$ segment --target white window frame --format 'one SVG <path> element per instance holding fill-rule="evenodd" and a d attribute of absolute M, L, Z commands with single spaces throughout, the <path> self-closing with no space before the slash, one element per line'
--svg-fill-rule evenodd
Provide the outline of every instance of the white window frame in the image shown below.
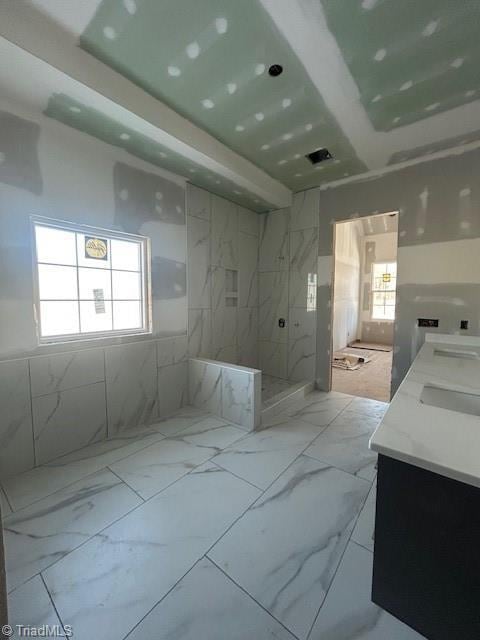
<path fill-rule="evenodd" d="M 398 266 L 397 261 L 393 260 L 378 260 L 373 262 L 371 268 L 370 280 L 371 286 L 370 297 L 371 295 L 371 307 L 370 318 L 372 321 L 390 323 L 394 322 L 395 316 L 393 319 L 387 318 L 379 318 L 374 316 L 374 293 L 384 293 L 393 292 L 395 295 L 394 316 L 396 308 L 397 272 Z M 396 269 L 395 270 L 396 275 L 395 278 L 395 288 L 392 290 L 383 290 L 374 288 L 374 273 L 376 265 L 395 265 Z"/>
<path fill-rule="evenodd" d="M 143 236 L 81 224 L 39 216 L 30 216 L 31 235 L 33 251 L 33 277 L 34 311 L 38 344 L 43 345 L 66 342 L 80 342 L 103 338 L 140 335 L 147 335 L 152 333 L 151 295 L 151 259 L 150 238 Z M 104 238 L 138 242 L 140 246 L 141 306 L 142 325 L 140 328 L 84 332 L 61 334 L 50 336 L 42 336 L 41 322 L 39 278 L 38 264 L 54 264 L 50 263 L 39 262 L 37 256 L 37 248 L 35 230 L 35 226 L 41 226 Z M 77 272 L 77 302 L 81 301 L 78 285 L 78 271 L 79 267 L 77 254 Z M 115 270 L 110 267 L 101 270 L 110 272 L 110 278 Z M 56 266 L 72 266 L 55 263 Z M 80 316 L 79 318 L 79 326 L 81 329 Z M 80 304 L 78 307 L 80 315 Z"/>

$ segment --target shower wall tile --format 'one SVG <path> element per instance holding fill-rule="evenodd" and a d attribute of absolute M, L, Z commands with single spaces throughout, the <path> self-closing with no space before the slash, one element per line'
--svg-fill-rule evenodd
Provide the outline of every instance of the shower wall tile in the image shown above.
<path fill-rule="evenodd" d="M 211 282 L 210 255 L 210 223 L 206 220 L 201 219 L 189 216 L 187 226 L 188 260 L 188 266 L 189 308 L 210 308 Z"/>
<path fill-rule="evenodd" d="M 232 422 L 243 426 L 249 431 L 253 430 L 258 427 L 260 423 L 261 407 L 261 373 L 248 372 L 235 369 L 224 368 L 222 374 L 222 417 Z"/>
<path fill-rule="evenodd" d="M 238 364 L 249 367 L 257 368 L 258 364 L 258 307 L 240 308 L 238 312 Z"/>
<path fill-rule="evenodd" d="M 310 308 L 315 306 L 316 298 L 317 274 L 318 234 L 318 229 L 313 228 L 299 231 L 295 231 L 290 234 L 290 258 L 289 281 L 289 307 L 297 307 Z"/>
<path fill-rule="evenodd" d="M 34 398 L 32 402 L 36 464 L 44 464 L 57 457 L 103 439 L 107 438 L 107 424 L 105 390 L 105 382 L 97 383 Z"/>
<path fill-rule="evenodd" d="M 238 364 L 238 350 L 237 345 L 229 345 L 229 346 L 218 348 L 214 354 L 215 360 L 225 363 L 234 364 L 234 365 Z"/>
<path fill-rule="evenodd" d="M 33 397 L 49 394 L 105 380 L 104 361 L 103 349 L 91 349 L 87 350 L 30 358 L 31 391 Z"/>
<path fill-rule="evenodd" d="M 222 403 L 222 367 L 216 364 L 199 360 L 190 359 L 188 372 L 189 396 L 189 403 L 197 408 L 201 408 L 215 415 L 221 415 Z"/>
<path fill-rule="evenodd" d="M 259 214 L 242 207 L 238 207 L 238 228 L 240 232 L 256 236 L 258 236 L 259 232 Z"/>
<path fill-rule="evenodd" d="M 225 305 L 226 279 L 225 268 L 218 266 L 214 266 L 212 269 L 212 307 L 213 311 L 224 309 Z"/>
<path fill-rule="evenodd" d="M 259 274 L 259 339 L 274 342 L 287 342 L 287 338 L 288 332 L 287 327 L 280 328 L 278 322 L 280 318 L 287 319 L 288 313 L 288 272 L 268 272 Z"/>
<path fill-rule="evenodd" d="M 211 252 L 211 263 L 214 265 L 232 269 L 238 269 L 238 214 L 236 205 L 218 196 L 212 195 Z"/>
<path fill-rule="evenodd" d="M 316 340 L 316 311 L 304 309 L 291 308 L 289 312 L 289 331 L 288 354 L 288 379 L 293 381 L 314 380 L 315 374 Z"/>
<path fill-rule="evenodd" d="M 187 360 L 187 347 L 188 339 L 186 335 L 184 336 L 178 336 L 157 341 L 156 345 L 157 349 L 157 366 L 162 367 L 178 363 Z"/>
<path fill-rule="evenodd" d="M 189 309 L 189 324 L 188 353 L 189 357 L 203 357 L 210 358 L 212 354 L 212 334 L 211 330 L 212 316 L 210 309 Z"/>
<path fill-rule="evenodd" d="M 112 436 L 127 428 L 150 423 L 158 417 L 157 386 L 157 354 L 151 343 L 147 342 L 105 348 L 108 421 L 108 435 Z"/>
<path fill-rule="evenodd" d="M 287 344 L 261 340 L 259 343 L 259 360 L 260 368 L 264 374 L 282 378 L 287 378 Z"/>
<path fill-rule="evenodd" d="M 21 360 L 6 361 L 0 363 L 0 405 L 1 409 L 0 422 L 0 478 L 11 476 L 34 467 L 34 455 L 29 376 L 29 363 L 27 359 Z"/>
<path fill-rule="evenodd" d="M 244 233 L 239 232 L 239 299 L 238 301 L 239 307 L 252 307 L 258 305 L 258 273 L 257 269 L 258 247 L 258 238 Z"/>
<path fill-rule="evenodd" d="M 211 212 L 211 195 L 210 193 L 191 184 L 187 184 L 187 211 L 188 215 L 193 216 L 207 220 L 210 220 Z"/>
<path fill-rule="evenodd" d="M 259 246 L 259 272 L 265 271 L 288 270 L 289 256 L 289 225 L 290 209 L 284 209 L 274 212 L 265 214 L 261 214 Z"/>
<path fill-rule="evenodd" d="M 184 361 L 173 365 L 158 368 L 158 390 L 159 416 L 162 418 L 169 416 L 175 412 L 188 404 L 188 362 Z"/>
<path fill-rule="evenodd" d="M 290 227 L 291 231 L 311 228 L 319 226 L 320 196 L 320 190 L 317 188 L 297 193 L 293 197 L 291 212 L 291 223 Z"/>
<path fill-rule="evenodd" d="M 229 347 L 236 347 L 238 336 L 238 329 L 237 325 L 238 311 L 236 307 L 224 307 L 213 311 L 213 349 L 215 359 L 218 359 L 222 349 Z"/>

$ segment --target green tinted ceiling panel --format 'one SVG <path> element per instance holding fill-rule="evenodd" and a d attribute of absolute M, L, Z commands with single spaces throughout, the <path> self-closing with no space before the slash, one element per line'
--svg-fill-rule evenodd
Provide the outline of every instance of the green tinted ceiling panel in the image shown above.
<path fill-rule="evenodd" d="M 360 92 L 362 102 L 374 127 L 385 132 L 480 98 L 480 2 L 476 0 L 322 0 L 329 27 L 336 39 Z"/>
<path fill-rule="evenodd" d="M 301 63 L 257 0 L 103 0 L 80 40 L 81 47 L 122 74 L 279 180 L 295 191 L 329 180 L 341 178 L 347 173 L 360 173 L 366 169 L 324 103 Z M 328 147 L 338 162 L 321 171 L 314 168 L 304 156 L 320 147 Z M 275 79 L 268 74 L 268 67 L 275 63 L 281 64 L 285 71 Z"/>
<path fill-rule="evenodd" d="M 391 156 L 388 163 L 390 165 L 408 161 L 426 156 L 438 152 L 457 147 L 480 141 L 480 130 L 478 130 L 459 136 L 452 137 L 427 145 L 420 146 L 410 150 L 398 152 Z"/>
<path fill-rule="evenodd" d="M 188 161 L 182 156 L 141 134 L 123 125 L 95 109 L 78 102 L 63 94 L 53 94 L 49 100 L 44 114 L 69 126 L 91 135 L 109 144 L 116 146 L 141 159 L 177 174 L 187 176 L 190 182 L 225 197 L 234 202 L 257 212 L 263 212 L 272 209 L 272 205 L 256 196 L 239 187 L 235 184 L 195 163 Z"/>

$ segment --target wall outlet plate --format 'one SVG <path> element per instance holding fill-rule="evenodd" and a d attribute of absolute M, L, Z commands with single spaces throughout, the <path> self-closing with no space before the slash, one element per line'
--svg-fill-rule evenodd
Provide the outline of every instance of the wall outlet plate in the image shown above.
<path fill-rule="evenodd" d="M 421 327 L 434 328 L 438 328 L 439 326 L 439 320 L 437 319 L 433 319 L 419 318 L 418 321 L 418 326 Z"/>

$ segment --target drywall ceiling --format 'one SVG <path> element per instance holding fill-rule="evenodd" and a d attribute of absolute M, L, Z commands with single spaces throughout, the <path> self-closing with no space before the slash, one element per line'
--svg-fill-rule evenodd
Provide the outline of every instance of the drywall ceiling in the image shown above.
<path fill-rule="evenodd" d="M 480 20 L 480 3 L 473 0 L 225 0 L 83 0 L 75 3 L 58 0 L 30 0 L 30 11 L 40 10 L 56 30 L 70 36 L 70 46 L 79 48 L 156 99 L 159 107 L 165 105 L 293 191 L 347 181 L 361 175 L 480 140 L 480 93 L 479 78 L 480 46 L 476 37 Z M 67 95 L 51 96 L 46 114 L 107 140 L 116 144 L 117 126 L 108 125 L 93 111 L 72 109 Z M 313 167 L 304 156 L 319 147 L 327 147 L 334 158 Z M 147 142 L 143 138 L 129 137 L 129 152 L 144 157 Z M 172 168 L 193 181 L 187 152 Z M 269 65 L 281 64 L 285 71 L 275 79 L 268 74 Z M 209 188 L 215 192 L 217 176 L 210 171 Z M 268 204 L 268 198 L 262 197 L 260 209 Z"/>

